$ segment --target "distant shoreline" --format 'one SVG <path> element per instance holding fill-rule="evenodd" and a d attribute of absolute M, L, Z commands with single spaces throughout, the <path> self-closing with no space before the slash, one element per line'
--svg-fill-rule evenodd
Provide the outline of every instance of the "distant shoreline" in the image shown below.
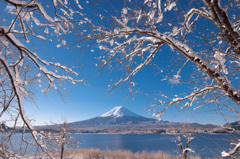
<path fill-rule="evenodd" d="M 106 130 L 73 130 L 69 129 L 69 133 L 80 134 L 164 134 L 175 135 L 179 134 L 179 135 L 188 133 L 197 134 L 239 134 L 240 132 L 239 130 L 230 131 L 230 129 L 225 129 L 217 128 L 219 129 L 209 130 L 189 130 L 191 131 L 181 130 L 177 129 L 177 130 L 166 129 L 162 129 L 158 130 L 159 129 L 145 130 Z M 58 130 L 54 129 L 35 129 L 36 131 L 55 132 L 59 132 Z M 24 132 L 26 133 L 30 133 L 28 129 L 25 129 Z M 8 128 L 10 129 L 5 130 L 5 132 L 11 131 L 12 129 L 13 128 Z M 18 132 L 21 133 L 24 131 L 20 129 Z"/>

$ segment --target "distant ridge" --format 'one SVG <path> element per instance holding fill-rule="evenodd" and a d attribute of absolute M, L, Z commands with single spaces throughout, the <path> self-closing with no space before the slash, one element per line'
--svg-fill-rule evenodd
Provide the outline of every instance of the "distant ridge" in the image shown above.
<path fill-rule="evenodd" d="M 145 122 L 153 122 L 157 121 L 156 119 L 148 118 L 138 115 L 134 113 L 128 109 L 122 106 L 117 106 L 111 110 L 97 117 L 82 121 L 80 121 L 67 124 L 72 127 L 72 125 L 75 126 L 77 125 L 81 127 L 85 127 L 102 126 L 119 125 L 119 124 L 123 125 L 124 124 L 135 124 Z"/>
<path fill-rule="evenodd" d="M 101 115 L 87 120 L 74 122 L 67 124 L 68 129 L 73 132 L 90 133 L 176 133 L 183 132 L 187 129 L 189 130 L 193 130 L 196 132 L 212 132 L 213 129 L 217 127 L 217 126 L 209 124 L 205 125 L 200 124 L 196 123 L 181 123 L 177 122 L 159 121 L 156 119 L 144 117 L 137 114 L 122 106 L 118 106 L 105 113 Z M 46 126 L 40 126 L 36 128 L 40 130 L 46 129 Z M 58 129 L 53 125 L 49 128 L 54 131 Z"/>
<path fill-rule="evenodd" d="M 224 127 L 228 127 L 236 130 L 240 130 L 240 120 L 230 123 L 225 124 Z"/>

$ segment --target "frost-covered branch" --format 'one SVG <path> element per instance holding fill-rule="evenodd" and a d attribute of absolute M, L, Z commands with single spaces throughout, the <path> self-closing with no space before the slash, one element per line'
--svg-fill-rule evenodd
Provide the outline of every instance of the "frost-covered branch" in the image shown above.
<path fill-rule="evenodd" d="M 235 25 L 230 27 L 229 24 L 236 24 L 231 21 L 239 21 L 235 18 L 231 19 L 227 13 L 232 14 L 233 10 L 226 12 L 221 6 L 221 1 L 211 1 L 205 0 L 201 3 L 202 7 L 196 9 L 197 5 L 192 8 L 183 15 L 183 23 L 168 23 L 168 27 L 162 21 L 158 21 L 160 14 L 162 19 L 171 11 L 173 15 L 177 10 L 177 3 L 174 2 L 169 5 L 169 1 L 160 1 L 157 3 L 154 1 L 144 1 L 144 6 L 128 9 L 127 4 L 122 10 L 122 15 L 119 17 L 114 16 L 112 18 L 116 25 L 113 29 L 99 26 L 93 31 L 102 39 L 98 39 L 99 49 L 107 52 L 106 56 L 102 56 L 100 59 L 105 65 L 111 66 L 116 63 L 126 69 L 125 76 L 112 85 L 113 88 L 126 81 L 129 80 L 130 86 L 135 86 L 132 77 L 154 59 L 154 55 L 163 53 L 166 45 L 170 47 L 173 52 L 172 57 L 179 59 L 185 57 L 188 63 L 183 66 L 189 68 L 189 63 L 194 64 L 198 71 L 194 75 L 203 77 L 203 80 L 193 81 L 180 80 L 182 68 L 177 68 L 174 77 L 177 80 L 193 84 L 193 90 L 183 96 L 180 95 L 176 98 L 170 98 L 166 101 L 161 101 L 158 105 L 171 105 L 180 103 L 181 109 L 192 105 L 200 100 L 208 102 L 218 102 L 217 98 L 221 98 L 225 96 L 227 100 L 232 99 L 240 108 L 240 91 L 238 86 L 239 76 L 240 62 L 235 44 L 229 41 L 234 39 L 237 44 L 239 40 L 239 29 L 234 29 Z M 207 34 L 203 34 L 202 38 L 194 27 L 203 21 L 210 23 L 212 28 L 206 29 L 212 37 L 217 37 L 212 39 L 206 39 Z M 201 42 L 203 46 L 193 45 L 192 39 Z M 161 63 L 155 64 L 161 67 Z M 239 112 L 237 109 L 233 112 Z M 173 31 L 169 31 L 171 27 Z M 167 106 L 162 110 L 166 110 Z M 232 9 L 229 6 L 228 10 Z M 228 33 L 224 32 L 226 29 Z M 191 39 L 187 37 L 190 35 Z M 230 36 L 229 38 L 226 34 Z"/>
<path fill-rule="evenodd" d="M 214 87 L 208 87 L 204 88 L 201 90 L 194 92 L 193 93 L 182 98 L 176 98 L 172 99 L 172 100 L 169 104 L 171 105 L 177 103 L 178 103 L 187 99 L 191 99 L 190 100 L 189 104 L 188 101 L 184 106 L 183 108 L 187 106 L 192 106 L 193 102 L 194 102 L 194 98 L 195 98 L 199 95 L 204 94 L 204 92 L 208 92 L 215 89 L 221 89 L 221 88 L 217 86 L 212 86 Z"/>
<path fill-rule="evenodd" d="M 197 14 L 204 17 L 208 18 L 212 20 L 211 16 L 210 15 L 207 11 L 202 11 L 198 9 L 194 8 L 193 8 L 185 15 L 185 19 L 184 24 L 185 28 L 189 30 L 190 26 L 189 22 L 190 22 L 191 19 L 194 14 Z"/>
<path fill-rule="evenodd" d="M 195 153 L 195 151 L 193 151 L 193 150 L 189 148 L 191 141 L 195 140 L 194 139 L 190 133 L 186 133 L 186 134 L 182 136 L 186 139 L 186 144 L 184 149 L 183 143 L 180 136 L 177 136 L 176 138 L 179 143 L 177 146 L 179 146 L 180 149 L 182 153 L 183 158 L 186 159 L 187 159 L 187 154 L 188 152 L 192 152 Z"/>
<path fill-rule="evenodd" d="M 160 0 L 155 1 L 149 0 L 136 1 L 137 0 L 126 1 L 120 13 L 105 15 L 106 19 L 101 15 L 101 26 L 92 26 L 93 34 L 91 37 L 95 37 L 99 48 L 103 54 L 99 59 L 102 63 L 104 67 L 107 66 L 112 70 L 116 67 L 117 71 L 122 70 L 123 74 L 119 79 L 111 83 L 112 88 L 129 81 L 130 92 L 132 91 L 131 87 L 135 87 L 134 76 L 136 73 L 140 74 L 142 69 L 146 69 L 146 64 L 151 64 L 157 71 L 159 82 L 152 87 L 160 89 L 160 96 L 158 99 L 155 95 L 148 95 L 155 99 L 157 103 L 153 105 L 155 113 L 154 116 L 159 117 L 173 105 L 179 106 L 180 110 L 187 108 L 191 111 L 208 105 L 209 104 L 213 105 L 213 110 L 218 110 L 222 116 L 232 114 L 239 116 L 240 108 L 240 89 L 239 85 L 240 81 L 240 33 L 239 0 L 213 0 L 191 1 L 187 2 L 183 0 L 178 1 Z M 162 90 L 161 84 L 168 84 L 163 80 L 168 80 L 172 85 L 171 90 Z M 188 146 L 184 149 L 180 139 L 179 140 L 179 145 L 183 154 L 191 150 Z M 181 93 L 175 93 L 181 91 L 179 88 L 175 90 L 176 84 L 186 84 Z M 189 144 L 192 140 L 190 137 L 186 144 Z M 175 81 L 176 82 L 170 82 L 169 78 Z M 112 19 L 111 24 L 107 23 Z M 162 58 L 169 61 L 164 61 L 160 58 Z"/>
<path fill-rule="evenodd" d="M 224 151 L 221 153 L 222 157 L 225 157 L 223 158 L 228 157 L 233 157 L 239 152 L 240 148 L 240 143 L 239 141 L 236 145 L 235 143 L 235 147 L 233 149 L 228 152 Z"/>
<path fill-rule="evenodd" d="M 19 112 L 23 121 L 27 126 L 35 141 L 41 148 L 43 151 L 47 153 L 47 149 L 40 144 L 37 139 L 37 135 L 36 132 L 30 123 L 29 119 L 26 116 L 24 112 L 24 108 L 22 100 L 22 95 L 20 91 L 18 82 L 20 79 L 15 78 L 19 76 L 18 71 L 16 75 L 15 74 L 9 66 L 8 63 L 4 57 L 0 56 L 0 60 L 1 62 L 5 68 L 7 72 L 11 82 L 13 90 L 14 90 L 16 97 L 18 102 Z M 15 69 L 16 71 L 16 68 Z"/>
<path fill-rule="evenodd" d="M 159 47 L 160 46 L 164 43 L 179 51 L 180 52 L 186 57 L 194 63 L 206 73 L 215 80 L 215 81 L 221 88 L 223 90 L 227 93 L 229 97 L 233 100 L 239 105 L 240 105 L 240 91 L 233 87 L 228 79 L 224 76 L 217 70 L 206 61 L 189 47 L 189 46 L 179 41 L 160 33 L 157 31 L 149 31 L 136 28 L 134 28 L 126 27 L 120 30 L 119 29 L 119 33 L 124 34 L 128 34 L 133 33 L 143 35 L 149 35 L 148 40 L 155 44 L 160 43 Z M 139 64 L 136 68 L 132 73 L 128 74 L 128 76 L 118 81 L 115 85 L 118 85 L 133 75 L 143 67 L 153 56 L 154 55 L 150 54 L 146 61 L 143 64 Z M 116 53 L 117 48 L 118 50 L 123 49 L 123 45 L 120 45 L 114 49 Z M 112 33 L 112 37 L 117 37 L 120 35 Z M 124 46 L 133 40 L 131 39 L 132 40 L 127 40 Z M 116 54 L 111 54 L 111 59 L 114 55 Z M 110 59 L 109 60 L 104 63 L 109 63 Z M 223 62 L 221 59 L 220 63 Z M 102 49 L 106 49 L 104 48 L 102 47 Z M 131 53 L 132 54 L 135 52 Z"/>
<path fill-rule="evenodd" d="M 27 144 L 36 144 L 44 152 L 48 153 L 48 149 L 44 143 L 44 136 L 35 130 L 31 124 L 31 120 L 27 116 L 24 111 L 23 99 L 32 99 L 32 95 L 31 86 L 38 83 L 39 87 L 43 87 L 42 91 L 47 92 L 50 88 L 54 88 L 61 92 L 62 86 L 62 81 L 68 81 L 74 84 L 79 82 L 83 84 L 83 80 L 77 79 L 78 73 L 71 68 L 57 62 L 46 61 L 43 54 L 40 55 L 39 51 L 34 52 L 32 43 L 38 45 L 40 41 L 47 41 L 52 42 L 54 38 L 61 43 L 56 46 L 59 47 L 67 45 L 65 38 L 67 35 L 72 33 L 72 28 L 76 26 L 89 22 L 88 18 L 84 18 L 82 12 L 73 10 L 70 6 L 70 1 L 54 0 L 50 2 L 44 2 L 40 0 L 5 0 L 6 14 L 13 19 L 4 19 L 0 25 L 0 73 L 1 77 L 0 82 L 0 95 L 4 94 L 4 98 L 0 101 L 2 106 L 1 107 L 0 118 L 7 112 L 7 115 L 14 121 L 14 131 L 20 119 L 23 123 L 22 130 L 24 134 L 25 126 L 30 132 L 33 138 L 33 141 L 27 141 L 23 135 L 22 140 Z M 81 9 L 83 9 L 77 0 L 73 2 Z"/>
<path fill-rule="evenodd" d="M 213 21 L 217 27 L 221 30 L 222 35 L 224 38 L 229 44 L 233 49 L 234 53 L 236 53 L 239 57 L 240 55 L 240 35 L 238 30 L 236 30 L 230 21 L 230 19 L 228 15 L 227 14 L 226 10 L 222 8 L 221 4 L 221 0 L 204 0 L 204 1 L 208 8 Z"/>

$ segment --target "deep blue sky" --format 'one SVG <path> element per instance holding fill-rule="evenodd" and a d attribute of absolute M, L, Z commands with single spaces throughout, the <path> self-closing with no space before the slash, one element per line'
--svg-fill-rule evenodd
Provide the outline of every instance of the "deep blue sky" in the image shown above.
<path fill-rule="evenodd" d="M 56 48 L 54 43 L 46 43 L 39 50 L 40 54 L 43 55 L 44 59 L 48 59 L 55 57 L 60 63 L 68 66 L 77 65 L 80 66 L 74 70 L 79 73 L 81 77 L 85 78 L 87 85 L 80 83 L 75 85 L 68 83 L 65 85 L 69 94 L 63 93 L 63 98 L 56 92 L 52 91 L 46 95 L 40 91 L 36 91 L 36 100 L 37 108 L 33 103 L 25 102 L 25 109 L 28 116 L 36 120 L 34 124 L 39 125 L 51 122 L 61 123 L 64 118 L 69 122 L 83 120 L 98 116 L 108 111 L 116 106 L 123 106 L 140 115 L 147 117 L 152 117 L 152 112 L 147 110 L 154 101 L 152 98 L 143 94 L 134 94 L 134 99 L 129 96 L 128 89 L 128 85 L 126 84 L 121 85 L 111 92 L 109 92 L 108 85 L 111 83 L 110 80 L 119 77 L 119 71 L 109 71 L 107 68 L 100 76 L 101 65 L 95 65 L 100 63 L 95 57 L 100 54 L 98 49 L 94 48 L 94 52 L 89 51 L 93 48 L 85 50 L 69 50 L 65 48 Z M 156 95 L 160 89 L 167 94 L 177 94 L 177 92 L 182 93 L 186 90 L 186 85 L 182 83 L 173 84 L 167 80 L 161 81 L 161 77 L 157 75 L 157 71 L 152 66 L 148 65 L 135 76 L 134 79 L 136 85 L 141 91 L 154 95 Z M 196 110 L 192 112 L 187 109 L 179 113 L 179 108 L 174 106 L 170 109 L 162 116 L 162 120 L 165 120 L 177 122 L 196 122 L 204 124 L 210 123 L 219 125 L 224 123 L 223 117 L 218 117 L 214 111 L 209 112 L 207 107 L 203 109 Z M 167 66 L 169 63 L 168 59 L 171 54 L 165 53 L 158 58 L 159 62 Z M 194 70 L 187 68 L 188 70 L 183 71 L 182 76 L 186 76 Z"/>
<path fill-rule="evenodd" d="M 56 42 L 47 42 L 43 43 L 36 41 L 35 42 L 38 48 L 37 53 L 44 59 L 49 60 L 53 57 L 62 64 L 69 66 L 78 65 L 78 67 L 74 70 L 79 73 L 82 78 L 86 79 L 87 85 L 81 84 L 73 85 L 69 83 L 66 83 L 66 88 L 69 94 L 63 94 L 63 98 L 56 92 L 52 91 L 46 95 L 37 88 L 35 92 L 36 104 L 26 101 L 24 102 L 26 114 L 31 118 L 35 120 L 34 124 L 39 125 L 51 122 L 49 121 L 60 123 L 64 119 L 71 122 L 88 119 L 102 114 L 110 110 L 116 106 L 123 106 L 140 115 L 147 117 L 151 117 L 152 112 L 146 111 L 154 101 L 152 98 L 144 94 L 134 94 L 134 100 L 128 93 L 128 85 L 126 84 L 121 85 L 110 93 L 108 86 L 110 84 L 110 80 L 122 77 L 122 72 L 117 70 L 110 71 L 106 68 L 100 76 L 101 65 L 96 58 L 101 55 L 101 51 L 93 47 L 85 50 L 78 49 L 56 48 Z M 141 91 L 155 96 L 160 90 L 167 94 L 180 94 L 187 90 L 186 84 L 180 83 L 172 83 L 172 81 L 166 80 L 162 81 L 160 76 L 157 76 L 158 72 L 153 66 L 149 65 L 137 73 L 133 80 Z M 193 111 L 190 108 L 178 113 L 179 108 L 174 106 L 162 116 L 162 120 L 165 120 L 177 122 L 196 122 L 204 124 L 208 124 L 208 123 L 221 125 L 225 122 L 223 118 L 218 116 L 215 111 L 209 111 L 208 107 Z M 171 69 L 170 65 L 172 61 L 169 61 L 170 57 L 174 56 L 169 48 L 165 48 L 166 50 L 160 55 L 156 54 L 155 61 L 165 68 Z M 191 66 L 183 69 L 181 76 L 186 79 L 194 70 Z M 107 4 L 102 4 L 102 10 L 105 7 L 111 10 L 111 7 Z M 115 7 L 121 11 L 121 5 L 115 4 Z M 74 37 L 65 37 L 70 41 Z M 167 71 L 163 71 L 162 75 L 165 76 Z M 89 13 L 95 14 L 96 13 L 86 11 Z M 95 52 L 91 52 L 92 48 Z M 103 15 L 107 13 L 102 12 Z"/>
<path fill-rule="evenodd" d="M 80 83 L 76 85 L 67 84 L 67 89 L 70 94 L 64 94 L 63 100 L 57 92 L 50 92 L 46 95 L 42 93 L 37 93 L 36 96 L 37 100 L 36 101 L 38 108 L 35 107 L 33 103 L 25 103 L 26 111 L 30 117 L 36 118 L 36 123 L 42 124 L 41 123 L 50 121 L 59 122 L 63 119 L 67 119 L 70 122 L 88 119 L 102 114 L 116 106 L 122 105 L 140 115 L 151 117 L 152 112 L 148 112 L 149 105 L 155 100 L 143 94 L 134 94 L 135 99 L 131 98 L 128 93 L 128 86 L 126 85 L 121 86 L 109 93 L 108 87 L 110 79 L 114 78 L 116 73 L 107 70 L 99 77 L 99 73 L 101 66 L 95 66 L 95 64 L 99 62 L 93 58 L 91 54 L 98 54 L 96 53 L 86 52 L 91 56 L 85 55 L 79 63 L 82 66 L 77 69 L 81 76 L 85 78 L 88 85 L 85 85 Z M 168 81 L 160 81 L 160 77 L 151 72 L 152 67 L 150 66 L 137 74 L 136 75 L 135 79 L 136 84 L 141 86 L 141 90 L 148 93 L 157 94 L 159 88 L 170 94 L 172 91 L 178 91 L 183 89 L 184 85 L 182 83 L 173 85 Z M 195 122 L 207 123 L 209 121 L 220 124 L 215 118 L 214 112 L 212 114 L 206 113 L 203 118 L 197 119 L 204 114 L 194 113 L 189 116 L 190 112 L 186 112 L 178 113 L 176 108 L 163 115 L 163 120 L 175 121 L 190 122 L 197 121 Z M 63 63 L 67 65 L 71 65 L 78 62 L 81 57 L 81 51 L 69 51 L 63 48 L 51 49 L 43 48 L 42 50 L 45 54 L 51 56 L 55 52 L 62 55 L 57 57 L 60 58 L 60 63 Z"/>

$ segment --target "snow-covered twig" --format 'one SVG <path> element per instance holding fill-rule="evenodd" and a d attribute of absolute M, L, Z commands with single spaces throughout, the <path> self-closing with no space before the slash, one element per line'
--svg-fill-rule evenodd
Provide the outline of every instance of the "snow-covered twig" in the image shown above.
<path fill-rule="evenodd" d="M 55 157 L 50 154 L 48 149 L 44 143 L 44 136 L 33 128 L 31 121 L 27 116 L 24 111 L 23 99 L 31 99 L 32 92 L 28 89 L 28 85 L 35 83 L 39 83 L 39 86 L 42 87 L 41 82 L 44 81 L 44 85 L 46 88 L 42 89 L 43 92 L 47 92 L 51 86 L 58 90 L 62 87 L 62 80 L 73 82 L 74 84 L 78 82 L 83 83 L 83 80 L 75 79 L 79 74 L 72 69 L 74 68 L 69 68 L 57 62 L 50 62 L 43 59 L 38 52 L 34 52 L 29 48 L 33 48 L 28 43 L 34 43 L 34 40 L 47 40 L 51 41 L 53 40 L 48 38 L 54 36 L 61 42 L 60 46 L 65 46 L 67 43 L 62 36 L 64 34 L 70 34 L 75 22 L 79 25 L 83 24 L 89 20 L 86 17 L 79 20 L 74 20 L 75 17 L 81 18 L 83 14 L 70 8 L 67 0 L 63 4 L 62 0 L 54 0 L 51 2 L 41 3 L 37 0 L 5 0 L 7 7 L 12 7 L 8 14 L 12 14 L 14 18 L 10 21 L 9 25 L 2 23 L 0 27 L 0 43 L 1 47 L 0 54 L 0 62 L 1 86 L 3 93 L 5 96 L 3 100 L 3 108 L 0 113 L 0 117 L 6 112 L 8 112 L 10 117 L 15 121 L 13 133 L 14 132 L 19 118 L 23 121 L 22 131 L 24 132 L 26 127 L 30 132 L 33 138 L 30 142 L 25 139 L 24 134 L 22 137 L 22 141 L 27 144 L 36 144 L 42 151 L 47 153 L 51 158 Z M 6 78 L 8 82 L 3 83 L 1 78 Z M 51 8 L 55 12 L 50 13 L 48 8 Z M 11 108 L 14 108 L 15 112 L 11 113 Z M 75 1 L 79 7 L 80 7 L 79 1 Z M 16 106 L 13 102 L 17 102 Z"/>
<path fill-rule="evenodd" d="M 187 91 L 169 96 L 161 92 L 160 99 L 154 98 L 158 103 L 153 105 L 156 110 L 161 105 L 161 110 L 154 114 L 158 117 L 171 106 L 179 104 L 181 110 L 190 106 L 194 106 L 193 110 L 211 103 L 215 105 L 222 115 L 223 106 L 232 112 L 239 114 L 240 101 L 239 78 L 240 61 L 239 54 L 239 29 L 235 29 L 239 26 L 239 17 L 236 17 L 239 6 L 234 5 L 231 0 L 231 6 L 227 5 L 223 9 L 221 0 L 204 0 L 197 5 L 193 5 L 189 10 L 184 10 L 185 15 L 177 16 L 183 13 L 177 10 L 181 2 L 176 3 L 162 0 L 163 1 L 145 1 L 142 6 L 133 7 L 131 2 L 125 4 L 121 16 L 110 16 L 116 25 L 111 27 L 106 26 L 98 26 L 93 29 L 96 37 L 102 37 L 97 39 L 100 49 L 107 52 L 99 58 L 103 63 L 105 67 L 107 65 L 111 68 L 115 66 L 124 71 L 124 75 L 110 86 L 115 87 L 127 81 L 129 82 L 129 90 L 132 91 L 131 87 L 135 86 L 134 80 L 133 76 L 144 68 L 145 65 L 149 63 L 160 68 L 158 72 L 161 78 L 158 80 L 165 80 L 171 78 L 174 72 L 174 78 L 180 83 L 192 84 Z M 171 51 L 167 56 L 172 58 L 168 62 L 170 70 L 169 72 L 163 69 L 164 65 L 160 58 L 167 52 L 166 45 L 170 47 Z M 181 63 L 183 58 L 187 62 L 183 67 L 190 69 L 185 72 L 177 63 Z M 235 102 L 234 106 L 228 105 L 229 99 Z M 171 11 L 174 18 L 170 19 L 167 11 Z M 207 27 L 202 31 L 203 23 L 208 23 Z M 177 61 L 175 65 L 171 60 Z M 189 74 L 190 70 L 193 72 L 191 76 Z M 181 78 L 182 73 L 185 79 Z M 233 1 L 237 4 L 239 2 Z M 166 18 L 163 22 L 163 18 Z"/>
<path fill-rule="evenodd" d="M 186 144 L 184 149 L 183 143 L 180 136 L 177 136 L 176 138 L 179 143 L 177 146 L 179 146 L 180 149 L 182 153 L 184 159 L 187 159 L 187 154 L 189 151 L 195 153 L 195 151 L 193 151 L 193 150 L 189 148 L 190 142 L 194 140 L 194 137 L 190 136 L 192 135 L 188 133 L 189 134 L 185 134 L 184 136 L 186 140 Z"/>
<path fill-rule="evenodd" d="M 239 152 L 240 148 L 240 143 L 239 141 L 236 145 L 235 143 L 235 147 L 231 150 L 228 152 L 224 151 L 221 153 L 222 157 L 225 157 L 223 158 L 228 157 L 233 157 L 234 156 Z"/>

